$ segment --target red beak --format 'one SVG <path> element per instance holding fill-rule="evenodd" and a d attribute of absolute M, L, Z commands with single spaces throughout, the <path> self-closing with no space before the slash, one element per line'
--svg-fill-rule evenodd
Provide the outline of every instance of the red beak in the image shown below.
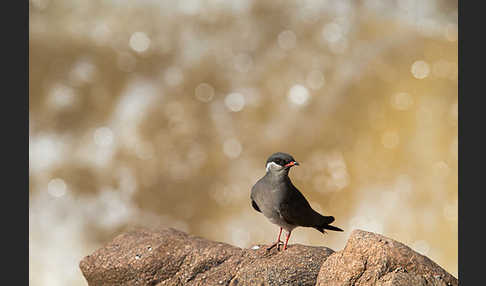
<path fill-rule="evenodd" d="M 284 166 L 284 167 L 288 167 L 295 166 L 297 165 L 298 167 L 299 163 L 295 161 L 293 161 L 289 163 Z"/>

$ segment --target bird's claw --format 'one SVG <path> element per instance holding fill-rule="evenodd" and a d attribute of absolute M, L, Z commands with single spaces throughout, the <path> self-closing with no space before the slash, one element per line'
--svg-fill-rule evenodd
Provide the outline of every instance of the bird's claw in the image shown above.
<path fill-rule="evenodd" d="M 269 251 L 275 247 L 276 246 L 277 246 L 277 250 L 280 251 L 280 245 L 281 245 L 285 244 L 281 241 L 277 241 L 279 242 L 276 242 L 266 249 L 268 251 Z"/>

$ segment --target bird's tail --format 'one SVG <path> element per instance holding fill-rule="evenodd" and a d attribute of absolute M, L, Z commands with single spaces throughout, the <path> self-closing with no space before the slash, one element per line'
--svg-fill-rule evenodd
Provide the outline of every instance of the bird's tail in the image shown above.
<path fill-rule="evenodd" d="M 322 233 L 325 233 L 325 229 L 336 231 L 343 231 L 343 230 L 337 227 L 328 224 L 332 223 L 335 220 L 333 216 L 322 216 L 319 226 L 313 227 Z"/>
<path fill-rule="evenodd" d="M 343 229 L 330 225 L 325 225 L 321 227 L 324 229 L 326 229 L 336 231 L 343 231 Z"/>

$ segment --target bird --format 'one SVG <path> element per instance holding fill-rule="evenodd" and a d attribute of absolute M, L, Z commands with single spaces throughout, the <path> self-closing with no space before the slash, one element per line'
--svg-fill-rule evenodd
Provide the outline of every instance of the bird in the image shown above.
<path fill-rule="evenodd" d="M 291 155 L 283 152 L 276 152 L 269 157 L 266 162 L 266 174 L 256 182 L 251 189 L 250 197 L 252 206 L 256 211 L 261 213 L 272 223 L 280 227 L 278 237 L 276 242 L 266 249 L 271 250 L 275 245 L 280 252 L 280 246 L 283 242 L 280 239 L 283 229 L 287 232 L 283 250 L 287 250 L 287 245 L 292 231 L 297 227 L 311 227 L 324 234 L 326 230 L 343 231 L 341 228 L 330 225 L 336 219 L 332 216 L 324 216 L 314 210 L 304 196 L 293 184 L 288 175 L 291 168 L 300 165 Z"/>

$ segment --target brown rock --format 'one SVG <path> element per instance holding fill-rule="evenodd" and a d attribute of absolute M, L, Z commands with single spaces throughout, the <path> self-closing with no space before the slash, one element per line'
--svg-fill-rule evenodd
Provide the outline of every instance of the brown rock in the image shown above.
<path fill-rule="evenodd" d="M 211 241 L 172 229 L 153 230 L 139 229 L 118 236 L 104 247 L 83 259 L 80 263 L 80 267 L 89 285 L 315 285 L 319 270 L 324 260 L 334 251 L 325 247 L 314 247 L 299 245 L 291 245 L 286 251 L 278 252 L 275 248 L 268 252 L 263 245 L 258 250 L 248 249 L 243 249 L 223 243 Z"/>
<path fill-rule="evenodd" d="M 286 251 L 278 252 L 275 248 L 268 252 L 262 244 L 258 249 L 243 249 L 223 243 L 211 241 L 172 229 L 153 230 L 139 229 L 117 236 L 114 240 L 85 258 L 80 263 L 80 267 L 89 285 L 314 285 L 348 285 L 379 285 L 383 286 L 422 285 L 458 285 L 457 279 L 426 257 L 415 252 L 405 245 L 380 235 L 359 230 L 353 231 L 344 249 L 338 252 L 325 247 L 313 247 L 296 244 L 290 246 Z"/>
<path fill-rule="evenodd" d="M 344 249 L 334 253 L 326 259 L 321 268 L 317 281 L 317 285 L 380 285 L 384 286 L 425 285 L 458 285 L 458 280 L 438 265 L 428 258 L 414 251 L 410 248 L 403 244 L 378 234 L 359 230 L 356 230 L 352 232 Z"/>

